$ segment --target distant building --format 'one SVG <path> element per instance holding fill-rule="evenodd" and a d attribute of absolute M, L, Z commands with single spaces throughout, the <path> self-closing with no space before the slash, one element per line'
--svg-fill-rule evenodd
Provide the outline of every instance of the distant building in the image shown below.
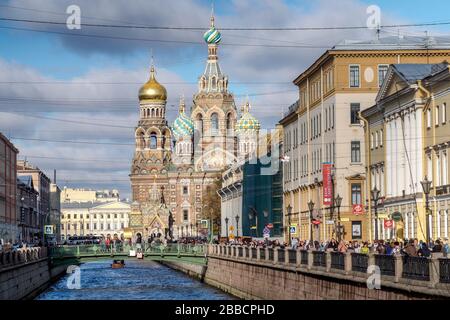
<path fill-rule="evenodd" d="M 9 241 L 16 242 L 20 237 L 18 225 L 18 219 L 16 206 L 17 204 L 17 173 L 16 166 L 18 150 L 1 132 L 0 135 L 0 242 L 5 242 Z"/>
<path fill-rule="evenodd" d="M 54 183 L 51 183 L 50 188 L 50 217 L 48 221 L 48 225 L 53 225 L 53 230 L 54 234 L 51 236 L 47 236 L 47 240 L 54 240 L 58 242 L 61 240 L 61 232 L 60 227 L 61 223 L 60 218 L 61 220 L 61 190 L 56 184 L 54 178 Z"/>
<path fill-rule="evenodd" d="M 116 234 L 120 237 L 128 227 L 129 221 L 129 216 L 131 208 L 130 203 L 118 201 L 110 202 L 85 202 L 71 203 L 65 202 L 61 203 L 61 223 L 60 228 L 62 242 L 72 236 L 86 236 L 90 235 L 101 236 L 113 235 Z"/>
<path fill-rule="evenodd" d="M 37 225 L 39 229 L 38 233 L 34 235 L 37 239 L 44 240 L 43 236 L 44 232 L 43 228 L 46 222 L 49 219 L 51 210 L 50 205 L 50 186 L 51 182 L 49 178 L 39 168 L 32 165 L 26 161 L 17 161 L 17 173 L 19 177 L 24 176 L 31 176 L 33 181 L 33 185 L 34 189 L 38 192 L 38 201 L 37 205 L 38 213 L 38 218 Z"/>
<path fill-rule="evenodd" d="M 32 177 L 31 175 L 27 176 L 19 176 L 17 180 L 17 214 L 19 222 L 18 224 L 20 235 L 20 240 L 29 243 L 33 242 L 34 236 L 40 232 L 39 225 L 38 199 L 39 193 L 35 190 Z"/>
<path fill-rule="evenodd" d="M 96 190 L 81 188 L 70 188 L 64 187 L 61 193 L 61 202 L 70 203 L 96 202 L 106 202 L 119 201 L 119 194 L 118 190 L 112 189 L 114 190 Z"/>

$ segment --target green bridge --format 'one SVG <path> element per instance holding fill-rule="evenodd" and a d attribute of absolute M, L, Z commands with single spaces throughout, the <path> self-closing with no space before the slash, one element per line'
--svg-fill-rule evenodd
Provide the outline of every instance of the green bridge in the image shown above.
<path fill-rule="evenodd" d="M 84 262 L 109 259 L 128 260 L 130 259 L 137 260 L 137 256 L 130 256 L 130 251 L 133 250 L 136 252 L 136 247 L 127 245 L 112 247 L 108 249 L 103 245 L 93 245 L 75 245 L 59 246 L 50 248 L 50 257 L 52 265 L 57 265 L 71 263 L 75 264 Z M 207 245 L 174 244 L 162 245 L 154 245 L 142 244 L 143 260 L 166 261 L 177 261 L 195 264 L 206 265 L 207 259 Z"/>

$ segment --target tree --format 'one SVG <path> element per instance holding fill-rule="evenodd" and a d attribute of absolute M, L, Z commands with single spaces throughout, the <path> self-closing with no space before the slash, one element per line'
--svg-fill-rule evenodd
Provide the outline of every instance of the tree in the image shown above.
<path fill-rule="evenodd" d="M 212 184 L 207 186 L 205 194 L 203 198 L 203 202 L 202 219 L 205 219 L 209 221 L 212 219 L 213 229 L 215 235 L 219 229 L 220 225 L 221 217 L 221 198 L 217 192 L 221 187 L 222 183 L 220 177 L 217 177 Z"/>

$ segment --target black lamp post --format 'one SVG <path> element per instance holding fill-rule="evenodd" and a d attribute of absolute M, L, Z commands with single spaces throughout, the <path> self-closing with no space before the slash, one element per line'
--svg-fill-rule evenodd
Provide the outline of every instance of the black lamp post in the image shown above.
<path fill-rule="evenodd" d="M 310 214 L 310 246 L 312 246 L 313 238 L 313 222 L 312 224 L 313 216 L 314 203 L 311 199 L 308 203 L 308 206 Z"/>
<path fill-rule="evenodd" d="M 291 236 L 290 232 L 291 218 L 292 206 L 289 204 L 286 209 L 287 209 L 288 223 L 287 227 L 288 239 L 289 245 L 291 245 Z"/>
<path fill-rule="evenodd" d="M 197 220 L 195 224 L 196 228 L 196 236 L 198 239 L 199 235 L 198 228 L 199 224 Z"/>
<path fill-rule="evenodd" d="M 334 201 L 334 205 L 337 209 L 338 213 L 338 230 L 337 234 L 339 243 L 341 240 L 341 229 L 340 220 L 341 222 L 340 213 L 340 209 L 342 201 L 342 197 L 339 196 L 339 194 L 335 197 Z"/>
<path fill-rule="evenodd" d="M 229 237 L 228 232 L 228 228 L 229 218 L 227 217 L 225 218 L 226 230 L 226 237 L 228 242 L 228 235 Z"/>
<path fill-rule="evenodd" d="M 240 237 L 239 236 L 239 217 L 240 219 L 239 215 L 237 215 L 235 216 L 236 224 L 236 238 Z"/>
<path fill-rule="evenodd" d="M 425 201 L 426 217 L 426 237 L 427 245 L 429 245 L 430 241 L 430 234 L 429 217 L 431 213 L 431 211 L 429 207 L 429 195 L 432 181 L 428 179 L 426 175 L 425 178 L 421 183 L 425 197 L 426 203 Z"/>
<path fill-rule="evenodd" d="M 378 214 L 377 209 L 379 197 L 380 191 L 375 187 L 371 192 L 372 198 L 374 202 L 375 220 L 375 240 L 378 240 Z"/>
<path fill-rule="evenodd" d="M 193 232 L 193 225 L 191 222 L 190 227 L 190 235 L 192 238 Z"/>

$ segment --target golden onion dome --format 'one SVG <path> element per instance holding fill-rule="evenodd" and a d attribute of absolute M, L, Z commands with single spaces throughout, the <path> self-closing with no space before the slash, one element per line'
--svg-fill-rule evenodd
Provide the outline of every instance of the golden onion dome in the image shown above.
<path fill-rule="evenodd" d="M 150 75 L 150 79 L 140 88 L 139 93 L 139 100 L 163 100 L 163 101 L 167 100 L 167 92 L 164 86 L 163 86 L 156 80 L 154 67 L 152 65 Z"/>

